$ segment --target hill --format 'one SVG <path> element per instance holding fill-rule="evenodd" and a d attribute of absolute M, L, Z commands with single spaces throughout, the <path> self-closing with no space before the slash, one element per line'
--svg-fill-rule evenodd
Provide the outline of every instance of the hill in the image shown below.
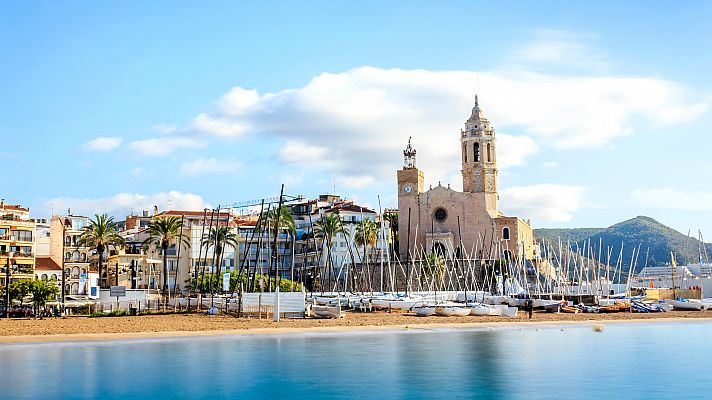
<path fill-rule="evenodd" d="M 559 237 L 564 245 L 569 242 L 573 245 L 583 246 L 584 242 L 590 242 L 591 246 L 598 248 L 600 241 L 603 249 L 612 248 L 611 264 L 617 262 L 622 245 L 623 249 L 622 263 L 624 267 L 629 266 L 634 248 L 640 248 L 640 253 L 636 267 L 637 271 L 645 267 L 647 254 L 647 265 L 652 266 L 664 265 L 670 262 L 672 250 L 679 264 L 695 263 L 699 261 L 699 242 L 697 238 L 687 236 L 649 217 L 639 216 L 605 228 L 541 229 L 536 229 L 535 234 L 539 241 L 551 243 L 554 247 L 558 248 Z M 706 243 L 707 253 L 712 256 L 712 244 Z"/>

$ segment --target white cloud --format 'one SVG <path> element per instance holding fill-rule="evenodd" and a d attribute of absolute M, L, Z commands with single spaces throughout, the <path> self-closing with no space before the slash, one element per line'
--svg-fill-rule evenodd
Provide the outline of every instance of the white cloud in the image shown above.
<path fill-rule="evenodd" d="M 574 212 L 581 208 L 582 198 L 584 191 L 582 187 L 552 184 L 541 184 L 528 186 L 513 186 L 500 191 L 502 200 L 500 207 L 509 215 L 516 215 L 522 218 L 530 218 L 536 222 L 563 222 L 571 220 Z"/>
<path fill-rule="evenodd" d="M 410 135 L 418 152 L 418 165 L 426 172 L 428 181 L 445 180 L 460 169 L 459 134 L 474 102 L 475 84 L 479 80 L 482 94 L 480 98 L 485 114 L 498 130 L 498 160 L 502 169 L 524 164 L 528 156 L 547 148 L 566 149 L 608 145 L 617 137 L 634 133 L 638 126 L 677 124 L 697 118 L 708 107 L 705 103 L 691 99 L 688 89 L 676 83 L 659 79 L 631 77 L 567 76 L 524 71 L 439 71 L 388 69 L 362 67 L 338 74 L 325 73 L 315 77 L 304 87 L 260 95 L 252 90 L 234 88 L 219 101 L 219 110 L 213 114 L 201 114 L 197 119 L 220 121 L 219 126 L 226 128 L 218 136 L 231 137 L 249 134 L 286 140 L 276 155 L 280 160 L 303 167 L 326 167 L 333 175 L 370 176 L 379 181 L 392 178 L 393 171 L 402 161 L 401 151 Z"/>
<path fill-rule="evenodd" d="M 550 66 L 586 67 L 596 69 L 604 69 L 609 67 L 609 63 L 601 52 L 587 43 L 596 37 L 594 35 L 560 30 L 552 30 L 542 29 L 534 32 L 532 39 L 516 49 L 511 56 L 511 60 L 516 63 L 525 63 L 527 67 Z"/>
<path fill-rule="evenodd" d="M 121 219 L 131 211 L 138 213 L 143 210 L 153 210 L 155 205 L 162 211 L 168 208 L 186 210 L 200 210 L 211 206 L 199 195 L 174 191 L 149 194 L 119 193 L 110 197 L 90 199 L 80 198 L 58 197 L 45 202 L 45 208 L 48 212 L 54 210 L 63 210 L 71 209 L 73 214 L 92 216 L 98 213 L 107 213 Z"/>
<path fill-rule="evenodd" d="M 497 147 L 498 151 L 497 164 L 500 169 L 504 169 L 515 166 L 523 165 L 527 157 L 538 152 L 539 152 L 539 147 L 533 139 L 525 136 L 514 136 L 501 134 L 497 136 Z M 499 149 L 506 149 L 503 151 Z"/>
<path fill-rule="evenodd" d="M 81 146 L 83 150 L 88 151 L 109 151 L 114 149 L 118 147 L 124 140 L 120 137 L 98 137 L 85 143 Z"/>
<path fill-rule="evenodd" d="M 175 124 L 158 124 L 151 127 L 151 130 L 164 134 L 169 134 L 177 131 L 179 127 Z"/>
<path fill-rule="evenodd" d="M 206 159 L 200 158 L 191 162 L 183 163 L 180 167 L 180 171 L 181 173 L 194 175 L 208 173 L 228 173 L 237 171 L 242 166 L 237 160 L 219 160 L 216 158 L 212 158 Z"/>
<path fill-rule="evenodd" d="M 630 194 L 630 201 L 634 206 L 642 207 L 697 211 L 708 211 L 712 210 L 712 192 L 698 191 L 690 191 L 680 190 L 669 187 L 659 188 L 635 189 Z"/>
<path fill-rule="evenodd" d="M 292 164 L 298 164 L 306 166 L 324 166 L 324 161 L 328 159 L 328 148 L 311 145 L 309 145 L 300 142 L 289 140 L 284 145 L 278 152 L 277 155 L 281 161 Z"/>
<path fill-rule="evenodd" d="M 226 118 L 213 117 L 205 113 L 201 113 L 193 120 L 193 128 L 201 132 L 211 135 L 223 138 L 235 138 L 244 135 L 249 129 L 248 125 L 243 123 L 234 121 Z"/>
<path fill-rule="evenodd" d="M 554 161 L 550 161 L 542 164 L 543 167 L 548 168 L 556 168 L 560 165 L 556 162 Z"/>
<path fill-rule="evenodd" d="M 167 136 L 167 137 L 145 139 L 134 141 L 129 144 L 129 148 L 141 155 L 156 156 L 160 156 L 168 154 L 180 148 L 197 148 L 204 147 L 205 143 L 192 138 Z"/>

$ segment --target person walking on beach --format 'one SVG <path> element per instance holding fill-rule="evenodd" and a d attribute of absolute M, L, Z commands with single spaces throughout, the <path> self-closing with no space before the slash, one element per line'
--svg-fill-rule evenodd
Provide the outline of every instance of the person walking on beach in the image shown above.
<path fill-rule="evenodd" d="M 525 309 L 528 313 L 529 320 L 530 318 L 531 320 L 533 313 L 533 302 L 531 299 L 527 299 L 525 303 Z"/>

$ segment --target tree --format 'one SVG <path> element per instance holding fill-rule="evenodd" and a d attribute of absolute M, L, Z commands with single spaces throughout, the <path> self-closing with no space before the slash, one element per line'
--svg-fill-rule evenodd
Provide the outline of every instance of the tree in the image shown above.
<path fill-rule="evenodd" d="M 286 233 L 289 238 L 294 238 L 296 234 L 296 231 L 294 218 L 290 210 L 287 206 L 283 205 L 282 206 L 271 209 L 266 213 L 266 223 L 272 233 L 276 235 L 282 232 Z M 279 270 L 279 266 L 277 263 L 278 258 L 275 257 L 275 267 L 274 275 L 276 280 Z M 276 246 L 273 250 L 276 257 L 278 253 Z M 270 272 L 268 275 L 271 280 L 271 264 L 270 266 Z"/>
<path fill-rule="evenodd" d="M 103 255 L 108 246 L 123 247 L 125 244 L 125 239 L 119 235 L 119 228 L 113 217 L 110 217 L 106 214 L 95 214 L 95 218 L 85 227 L 78 241 L 79 245 L 94 248 L 99 256 L 98 262 L 99 284 L 100 287 L 106 287 L 106 282 L 103 281 Z"/>
<path fill-rule="evenodd" d="M 333 268 L 331 257 L 331 251 L 334 237 L 339 234 L 345 234 L 345 229 L 341 223 L 339 213 L 335 213 L 324 216 L 315 223 L 313 228 L 315 237 L 322 240 L 323 245 L 327 246 L 327 257 L 328 279 L 330 284 Z"/>
<path fill-rule="evenodd" d="M 29 291 L 32 296 L 35 311 L 35 315 L 39 314 L 41 308 L 45 306 L 48 300 L 55 298 L 59 291 L 59 289 L 56 283 L 42 280 L 34 280 L 29 286 Z"/>
<path fill-rule="evenodd" d="M 12 281 L 9 286 L 10 300 L 10 306 L 15 300 L 19 300 L 21 305 L 23 304 L 23 300 L 30 292 L 30 286 L 32 281 L 25 279 Z M 5 304 L 6 300 L 5 287 L 2 287 L 2 304 Z"/>
<path fill-rule="evenodd" d="M 375 222 L 369 219 L 362 219 L 357 225 L 354 233 L 355 237 L 354 240 L 357 246 L 363 246 L 363 259 L 368 269 L 369 260 L 368 259 L 368 247 L 370 246 L 372 252 L 375 252 L 375 248 L 377 241 L 377 226 Z M 369 272 L 369 280 L 370 278 L 370 270 Z"/>
<path fill-rule="evenodd" d="M 421 277 L 426 278 L 431 281 L 434 280 L 441 283 L 444 278 L 446 270 L 446 265 L 445 260 L 443 256 L 437 252 L 432 252 L 428 255 L 427 255 L 424 261 L 423 266 Z"/>
<path fill-rule="evenodd" d="M 215 249 L 215 258 L 217 261 L 216 282 L 222 282 L 221 271 L 222 259 L 225 247 L 229 246 L 233 247 L 236 251 L 239 250 L 238 237 L 230 227 L 226 226 L 215 226 L 205 233 L 202 239 L 202 245 L 206 247 L 206 252 L 212 245 Z M 212 294 L 212 284 L 210 290 Z"/>
<path fill-rule="evenodd" d="M 172 244 L 189 246 L 188 239 L 183 235 L 182 231 L 183 225 L 181 219 L 176 216 L 160 216 L 152 220 L 148 226 L 146 232 L 150 236 L 142 243 L 146 245 L 153 245 L 157 248 L 161 249 L 163 257 L 163 274 L 162 295 L 166 301 L 168 281 L 167 256 L 167 250 Z"/>
<path fill-rule="evenodd" d="M 266 214 L 266 221 L 270 229 L 274 232 L 275 230 L 293 235 L 296 233 L 294 218 L 290 210 L 287 206 L 283 205 L 279 208 L 276 207 L 269 210 Z M 279 218 L 276 217 L 279 212 Z"/>
<path fill-rule="evenodd" d="M 398 254 L 399 249 L 398 240 L 398 229 L 399 217 L 397 212 L 388 212 L 383 215 L 383 219 L 389 223 L 389 228 L 390 232 L 389 239 L 389 243 L 391 254 Z"/>

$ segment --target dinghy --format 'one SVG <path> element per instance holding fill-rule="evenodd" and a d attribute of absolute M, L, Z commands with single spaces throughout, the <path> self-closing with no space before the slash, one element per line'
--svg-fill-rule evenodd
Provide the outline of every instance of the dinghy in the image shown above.
<path fill-rule="evenodd" d="M 413 307 L 413 311 L 419 316 L 430 316 L 436 313 L 436 307 L 432 306 L 426 306 L 425 305 L 421 306 Z"/>
<path fill-rule="evenodd" d="M 666 299 L 665 302 L 671 305 L 675 308 L 673 309 L 682 310 L 696 310 L 698 311 L 707 309 L 707 305 L 701 301 L 696 299 L 689 299 L 681 298 L 677 300 Z"/>

